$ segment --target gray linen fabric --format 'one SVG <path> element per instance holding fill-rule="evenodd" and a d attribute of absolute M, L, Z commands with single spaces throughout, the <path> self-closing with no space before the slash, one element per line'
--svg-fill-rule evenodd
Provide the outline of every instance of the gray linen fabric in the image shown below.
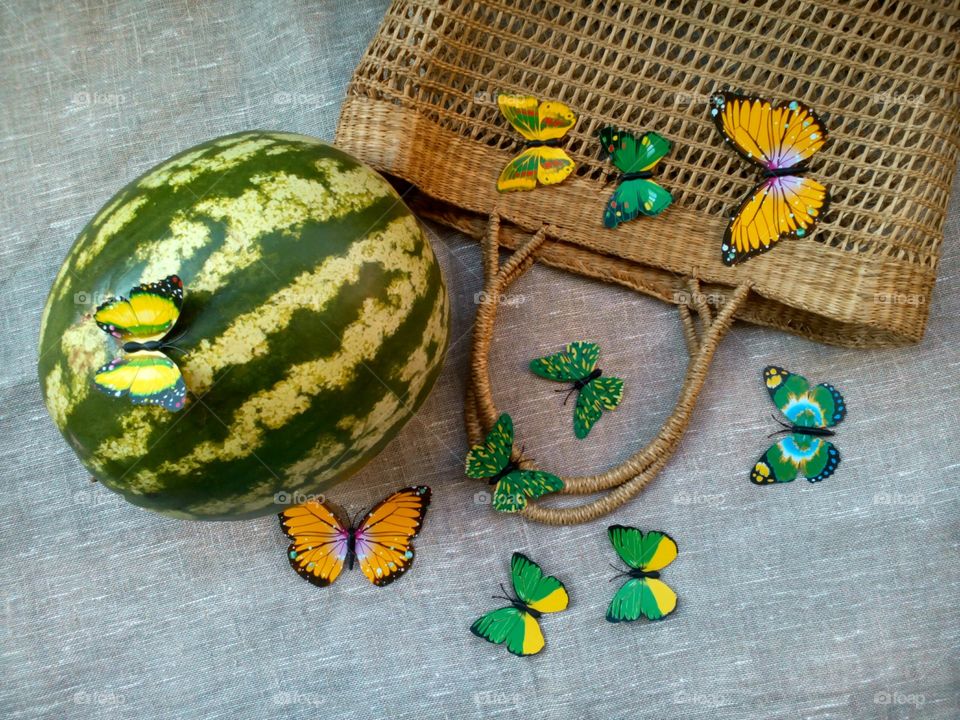
<path fill-rule="evenodd" d="M 480 257 L 475 243 L 439 227 L 430 228 L 454 304 L 454 341 L 437 389 L 399 438 L 336 496 L 354 510 L 407 483 L 429 483 L 436 493 L 412 573 L 387 589 L 374 588 L 356 572 L 321 591 L 290 572 L 276 518 L 229 524 L 173 521 L 130 506 L 91 483 L 44 411 L 35 374 L 39 317 L 47 290 L 72 240 L 89 217 L 126 181 L 175 152 L 211 137 L 248 128 L 276 128 L 331 138 L 349 75 L 380 21 L 386 2 L 120 2 L 0 0 L 0 338 L 0 424 L 3 509 L 0 518 L 4 591 L 0 715 L 10 718 L 511 718 L 960 718 L 958 670 L 958 429 L 960 425 L 960 208 L 957 182 L 927 337 L 915 348 L 863 352 L 830 348 L 771 331 L 738 325 L 721 347 L 688 437 L 661 477 L 633 503 L 601 522 L 556 529 L 493 514 L 461 472 L 466 443 L 460 417 L 475 293 L 480 289 Z M 492 354 L 499 403 L 514 413 L 529 451 L 562 472 L 591 472 L 623 460 L 656 431 L 673 402 L 683 374 L 682 338 L 675 310 L 650 298 L 537 267 L 514 287 L 516 303 L 504 309 Z M 752 487 L 746 475 L 774 427 L 759 371 L 776 362 L 843 389 L 850 411 L 837 440 L 844 461 L 837 475 L 818 486 Z M 602 618 L 614 586 L 605 527 L 612 522 L 664 529 L 679 541 L 680 556 L 664 575 L 681 597 L 677 614 L 660 624 L 610 625 Z M 472 619 L 491 608 L 513 551 L 521 549 L 566 581 L 573 602 L 567 612 L 542 619 L 548 649 L 535 659 L 518 659 L 468 633 Z M 553 387 L 525 371 L 528 360 L 580 337 L 601 342 L 603 367 L 626 380 L 625 402 L 580 443 Z"/>

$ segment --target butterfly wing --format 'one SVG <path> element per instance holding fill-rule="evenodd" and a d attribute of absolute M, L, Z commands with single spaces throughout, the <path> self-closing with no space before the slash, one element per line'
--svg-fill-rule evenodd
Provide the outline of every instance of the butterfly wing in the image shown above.
<path fill-rule="evenodd" d="M 348 552 L 349 530 L 338 509 L 329 503 L 313 500 L 289 507 L 279 514 L 281 527 L 291 540 L 287 553 L 290 564 L 299 575 L 315 585 L 322 587 L 329 585 L 340 575 Z"/>
<path fill-rule="evenodd" d="M 843 420 L 846 414 L 846 408 L 844 398 L 836 388 L 826 383 L 819 384 L 811 390 L 808 382 L 804 377 L 776 366 L 767 366 L 763 372 L 765 384 L 773 402 L 793 425 L 801 427 L 826 428 L 835 426 Z"/>
<path fill-rule="evenodd" d="M 620 404 L 623 394 L 623 380 L 613 377 L 600 377 L 588 382 L 580 391 L 574 409 L 574 428 L 576 437 L 582 439 L 586 437 L 594 424 L 601 417 L 603 410 L 613 410 Z"/>
<path fill-rule="evenodd" d="M 538 113 L 538 126 L 537 133 L 533 139 L 544 141 L 562 138 L 576 123 L 576 117 L 572 110 L 565 104 L 557 101 L 546 101 L 539 104 Z"/>
<path fill-rule="evenodd" d="M 425 486 L 414 486 L 397 491 L 372 508 L 359 524 L 355 533 L 355 550 L 360 569 L 371 582 L 378 586 L 385 586 L 401 576 L 414 561 L 412 540 L 419 532 L 431 499 L 431 489 Z"/>
<path fill-rule="evenodd" d="M 94 317 L 99 327 L 108 333 L 124 341 L 135 340 L 142 342 L 161 339 L 167 335 L 179 318 L 183 300 L 183 283 L 177 275 L 171 275 L 158 282 L 137 286 L 130 290 L 129 299 L 118 297 L 111 298 L 97 308 Z"/>
<path fill-rule="evenodd" d="M 513 655 L 524 656 L 536 654 L 545 646 L 545 640 L 536 619 L 530 614 L 513 607 L 506 607 L 488 613 L 474 622 L 470 629 L 473 634 L 495 644 L 504 644 Z"/>
<path fill-rule="evenodd" d="M 599 135 L 602 156 L 610 158 L 614 165 L 623 173 L 632 173 L 650 170 L 671 150 L 671 143 L 657 133 L 648 132 L 639 137 L 630 132 L 609 126 L 601 129 Z"/>
<path fill-rule="evenodd" d="M 782 438 L 769 448 L 757 462 L 751 471 L 750 478 L 754 484 L 762 485 L 791 482 L 801 474 L 809 481 L 813 483 L 821 481 L 834 474 L 840 462 L 840 456 L 833 444 L 824 438 L 794 433 Z"/>
<path fill-rule="evenodd" d="M 503 413 L 485 439 L 483 443 L 472 447 L 467 455 L 465 473 L 469 477 L 476 479 L 492 478 L 502 471 L 508 464 L 512 450 L 514 435 L 512 420 L 509 414 Z"/>
<path fill-rule="evenodd" d="M 810 177 L 788 175 L 766 178 L 755 187 L 736 211 L 726 229 L 721 248 L 721 260 L 730 267 L 769 250 L 782 239 L 805 237 L 811 233 L 829 204 L 829 194 L 825 186 Z"/>
<path fill-rule="evenodd" d="M 596 367 L 599 357 L 600 350 L 599 345 L 591 342 L 577 341 L 567 345 L 564 351 L 533 360 L 530 364 L 531 371 L 543 378 L 564 382 L 573 382 L 588 376 Z"/>
<path fill-rule="evenodd" d="M 677 597 L 674 591 L 663 581 L 653 578 L 630 578 L 615 594 L 608 607 L 606 619 L 610 622 L 634 621 L 642 617 L 652 620 L 659 620 L 673 612 L 677 604 Z"/>
<path fill-rule="evenodd" d="M 608 528 L 608 536 L 617 554 L 629 567 L 646 571 L 658 571 L 666 567 L 676 558 L 678 551 L 675 541 L 667 534 L 657 531 L 650 531 L 645 534 L 637 528 L 619 525 L 613 525 Z"/>
<path fill-rule="evenodd" d="M 501 478 L 498 482 L 493 495 L 492 504 L 495 510 L 502 512 L 519 512 L 525 508 L 529 498 L 535 499 L 552 492 L 557 492 L 563 488 L 563 481 L 556 476 L 540 470 L 516 470 Z"/>
<path fill-rule="evenodd" d="M 620 224 L 634 219 L 641 214 L 649 216 L 657 215 L 667 208 L 672 202 L 672 195 L 666 190 L 652 180 L 644 179 L 632 179 L 620 182 L 605 207 L 603 221 L 605 226 L 609 228 L 615 228 Z"/>
<path fill-rule="evenodd" d="M 550 613 L 559 612 L 566 609 L 570 600 L 563 583 L 553 576 L 545 576 L 539 566 L 521 553 L 515 552 L 512 557 L 511 568 L 512 583 L 518 598 L 525 604 L 532 609 L 542 613 Z"/>
<path fill-rule="evenodd" d="M 546 147 L 532 147 L 527 149 L 508 163 L 503 169 L 497 181 L 497 187 L 500 192 L 507 192 L 519 190 L 533 190 L 538 182 L 543 185 L 559 184 L 574 170 L 575 164 L 562 148 Z"/>
<path fill-rule="evenodd" d="M 730 143 L 743 158 L 750 162 L 770 170 L 780 170 L 798 166 L 822 148 L 827 139 L 827 133 L 817 114 L 805 105 L 795 100 L 776 105 L 756 97 L 720 92 L 711 96 L 711 113 L 717 128 L 726 141 Z"/>
<path fill-rule="evenodd" d="M 128 396 L 131 402 L 137 405 L 157 405 L 174 412 L 183 408 L 185 403 L 186 387 L 179 367 L 161 352 L 137 352 L 113 360 L 99 369 L 94 377 L 94 385 L 100 391 L 115 397 Z"/>

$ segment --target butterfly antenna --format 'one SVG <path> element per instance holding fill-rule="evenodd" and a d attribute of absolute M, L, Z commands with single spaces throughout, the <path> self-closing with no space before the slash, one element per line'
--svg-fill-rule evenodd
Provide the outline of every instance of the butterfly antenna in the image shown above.
<path fill-rule="evenodd" d="M 564 400 L 563 404 L 565 407 L 570 397 L 573 393 L 577 391 L 577 387 L 572 387 L 568 392 L 564 399 Z"/>
<path fill-rule="evenodd" d="M 793 430 L 792 426 L 784 422 L 775 416 L 776 415 L 771 414 L 771 416 L 777 423 L 783 427 L 783 429 L 772 433 L 767 436 L 768 439 L 778 435 L 784 434 Z"/>
<path fill-rule="evenodd" d="M 169 349 L 175 350 L 185 355 L 189 354 L 187 351 L 177 346 L 170 343 L 164 343 L 163 348 L 164 350 Z"/>
<path fill-rule="evenodd" d="M 610 578 L 607 582 L 612 582 L 620 577 L 628 575 L 630 573 L 625 572 L 618 567 L 612 563 L 609 563 L 610 567 L 615 570 L 618 574 Z"/>

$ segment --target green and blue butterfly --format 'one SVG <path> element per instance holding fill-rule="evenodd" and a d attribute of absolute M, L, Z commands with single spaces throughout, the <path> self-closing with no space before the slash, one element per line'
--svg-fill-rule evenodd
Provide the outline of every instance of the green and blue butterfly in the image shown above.
<path fill-rule="evenodd" d="M 472 447 L 466 458 L 466 476 L 477 479 L 487 479 L 490 484 L 495 486 L 492 501 L 494 509 L 504 512 L 519 512 L 526 506 L 529 498 L 538 498 L 548 493 L 559 491 L 563 488 L 563 480 L 545 471 L 521 469 L 512 459 L 514 436 L 513 424 L 510 415 L 503 413 L 482 444 Z"/>
<path fill-rule="evenodd" d="M 574 430 L 577 438 L 582 439 L 586 437 L 595 423 L 601 416 L 604 410 L 613 410 L 620 404 L 623 394 L 623 381 L 615 377 L 602 377 L 602 372 L 597 366 L 600 350 L 596 343 L 579 341 L 568 344 L 564 351 L 531 361 L 530 368 L 537 376 L 556 381 L 573 383 L 570 392 L 577 391 L 578 395 L 574 410 Z"/>
<path fill-rule="evenodd" d="M 511 577 L 515 596 L 511 597 L 504 591 L 503 595 L 494 597 L 508 601 L 511 605 L 492 611 L 475 621 L 470 629 L 473 634 L 495 644 L 504 644 L 509 652 L 518 656 L 532 655 L 541 651 L 545 645 L 545 640 L 538 621 L 542 614 L 565 611 L 570 601 L 564 584 L 555 577 L 545 576 L 539 566 L 521 553 L 514 552 L 511 564 Z"/>
<path fill-rule="evenodd" d="M 671 148 L 670 142 L 656 133 L 648 132 L 640 136 L 609 125 L 599 131 L 602 157 L 608 157 L 620 172 L 616 189 L 605 207 L 603 221 L 606 227 L 615 228 L 620 224 L 634 219 L 639 215 L 656 216 L 672 203 L 672 196 L 668 191 L 652 180 L 653 170 L 659 161 L 668 154 Z"/>
<path fill-rule="evenodd" d="M 750 478 L 753 483 L 763 485 L 793 481 L 801 474 L 811 483 L 822 481 L 834 473 L 840 462 L 839 452 L 827 438 L 835 435 L 832 429 L 843 420 L 846 414 L 845 398 L 832 385 L 824 383 L 811 388 L 804 377 L 776 366 L 768 366 L 763 371 L 764 381 L 771 398 L 790 423 L 779 422 L 785 429 L 774 434 L 787 433 L 767 450 L 751 470 Z"/>
<path fill-rule="evenodd" d="M 616 577 L 629 576 L 629 580 L 616 592 L 608 607 L 606 619 L 611 622 L 634 621 L 642 617 L 652 620 L 662 619 L 674 611 L 677 604 L 677 597 L 674 591 L 660 579 L 660 571 L 671 563 L 678 554 L 677 546 L 672 538 L 660 531 L 641 532 L 638 528 L 618 525 L 608 527 L 608 536 L 616 552 L 629 569 Z"/>

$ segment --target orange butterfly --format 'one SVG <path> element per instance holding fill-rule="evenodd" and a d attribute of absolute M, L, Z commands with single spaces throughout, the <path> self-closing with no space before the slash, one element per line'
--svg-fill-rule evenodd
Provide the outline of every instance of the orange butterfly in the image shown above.
<path fill-rule="evenodd" d="M 829 190 L 818 181 L 806 176 L 809 160 L 827 142 L 827 131 L 814 111 L 796 100 L 778 105 L 753 97 L 719 91 L 711 97 L 711 112 L 716 126 L 726 142 L 731 144 L 739 155 L 762 171 L 762 179 L 741 203 L 726 229 L 721 248 L 721 259 L 725 265 L 731 266 L 768 251 L 783 239 L 808 237 L 829 207 Z"/>
<path fill-rule="evenodd" d="M 352 571 L 355 559 L 365 576 L 376 586 L 387 585 L 404 573 L 413 562 L 414 552 L 411 542 L 421 528 L 431 497 L 431 489 L 425 486 L 415 486 L 396 491 L 371 509 L 358 524 L 345 522 L 342 511 L 334 505 L 316 500 L 289 507 L 279 514 L 282 528 L 292 541 L 288 549 L 288 560 L 298 574 L 314 584 L 323 587 L 333 583 L 340 574 L 345 562 Z"/>

